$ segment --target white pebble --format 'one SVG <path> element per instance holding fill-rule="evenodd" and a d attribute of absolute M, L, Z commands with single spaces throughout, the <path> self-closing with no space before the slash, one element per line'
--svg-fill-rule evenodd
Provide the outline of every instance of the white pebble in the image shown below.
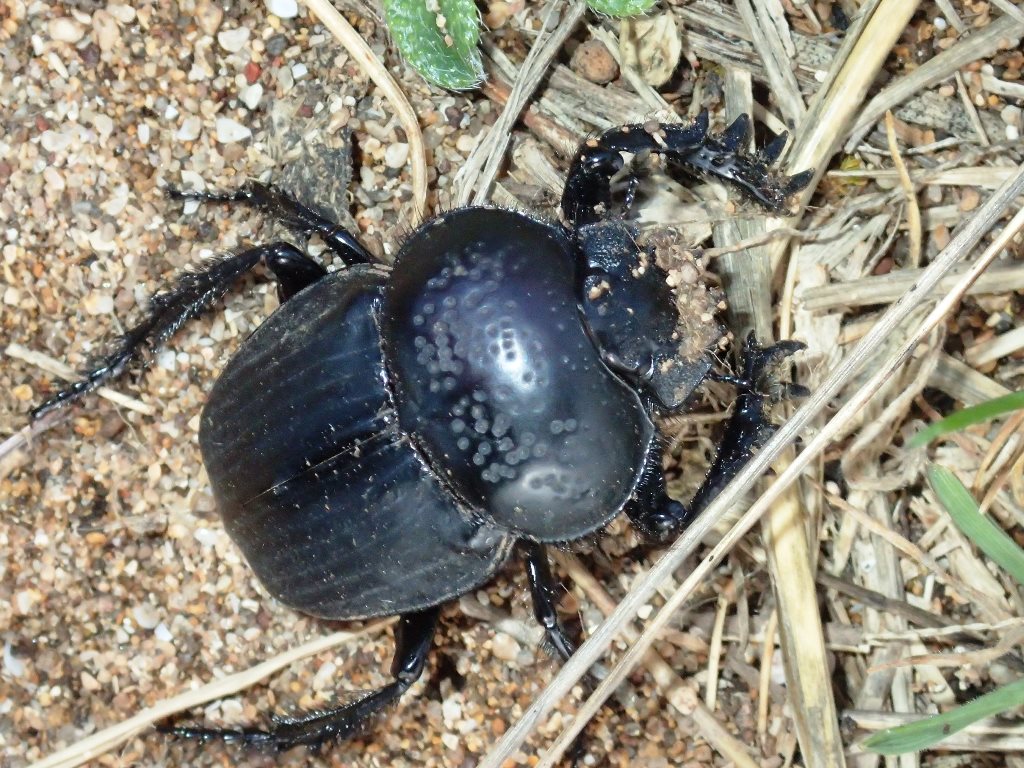
<path fill-rule="evenodd" d="M 73 19 L 66 17 L 60 17 L 50 21 L 48 28 L 49 35 L 52 40 L 60 42 L 75 43 L 79 41 L 84 34 L 84 26 Z"/>
<path fill-rule="evenodd" d="M 101 9 L 93 13 L 92 23 L 96 41 L 99 48 L 103 51 L 110 51 L 121 41 L 121 32 L 115 19 L 112 15 L 105 10 Z"/>
<path fill-rule="evenodd" d="M 174 351 L 170 350 L 161 350 L 156 356 L 156 364 L 158 368 L 170 371 L 174 371 L 176 367 L 176 356 Z"/>
<path fill-rule="evenodd" d="M 409 156 L 409 145 L 405 143 L 393 143 L 386 148 L 385 153 L 385 163 L 387 167 L 397 169 L 404 166 Z"/>
<path fill-rule="evenodd" d="M 267 10 L 272 14 L 284 19 L 295 18 L 298 14 L 298 5 L 296 0 L 265 0 Z"/>
<path fill-rule="evenodd" d="M 1020 130 L 1017 126 L 1013 125 L 1007 125 L 1005 129 L 1006 138 L 1010 141 L 1017 141 L 1020 137 Z"/>
<path fill-rule="evenodd" d="M 461 719 L 462 713 L 461 705 L 455 696 L 451 696 L 442 701 L 442 715 L 445 722 L 446 726 L 450 726 L 456 721 Z"/>
<path fill-rule="evenodd" d="M 520 646 L 518 642 L 509 635 L 503 632 L 497 632 L 492 641 L 492 651 L 494 656 L 500 660 L 510 662 L 516 660 L 520 650 Z"/>
<path fill-rule="evenodd" d="M 71 142 L 71 136 L 65 133 L 49 130 L 45 130 L 40 136 L 40 142 L 44 150 L 48 152 L 59 152 L 67 148 Z"/>
<path fill-rule="evenodd" d="M 216 543 L 218 538 L 216 533 L 210 529 L 203 527 L 195 529 L 194 535 L 195 539 L 202 545 L 205 547 L 211 547 Z"/>
<path fill-rule="evenodd" d="M 460 739 L 456 734 L 450 733 L 444 733 L 441 737 L 441 741 L 446 748 L 453 751 L 457 749 L 460 745 Z"/>
<path fill-rule="evenodd" d="M 175 135 L 176 141 L 194 141 L 199 137 L 201 130 L 201 118 L 196 115 L 189 115 L 184 120 Z"/>
<path fill-rule="evenodd" d="M 163 642 L 169 642 L 173 640 L 173 635 L 165 624 L 162 622 L 157 625 L 154 631 L 154 633 L 157 639 Z"/>
<path fill-rule="evenodd" d="M 141 628 L 149 630 L 156 628 L 159 623 L 159 615 L 157 611 L 153 606 L 146 604 L 142 604 L 132 609 L 133 617 L 135 621 Z"/>
<path fill-rule="evenodd" d="M 140 123 L 137 128 L 137 136 L 140 144 L 144 145 L 148 144 L 150 138 L 151 132 L 149 125 L 145 123 Z"/>
<path fill-rule="evenodd" d="M 103 315 L 112 314 L 114 307 L 113 296 L 97 290 L 92 290 L 83 298 L 83 306 L 87 313 L 91 315 Z"/>
<path fill-rule="evenodd" d="M 128 5 L 120 4 L 109 4 L 106 9 L 120 24 L 129 24 L 136 19 L 136 15 L 134 8 Z"/>
<path fill-rule="evenodd" d="M 296 81 L 302 78 L 308 73 L 308 69 L 306 65 L 300 62 L 295 64 L 291 67 L 293 77 Z"/>
<path fill-rule="evenodd" d="M 337 671 L 337 666 L 332 662 L 328 661 L 322 665 L 313 678 L 312 685 L 313 690 L 323 690 L 330 686 L 334 688 L 337 682 L 334 678 Z"/>
<path fill-rule="evenodd" d="M 1000 112 L 1000 116 L 1004 122 L 1009 125 L 1014 125 L 1018 127 L 1022 126 L 1022 115 L 1024 112 L 1021 108 L 1014 105 L 1006 105 Z"/>
<path fill-rule="evenodd" d="M 263 86 L 259 83 L 255 83 L 244 87 L 238 95 L 243 104 L 250 110 L 254 110 L 258 106 L 263 94 Z"/>
<path fill-rule="evenodd" d="M 99 134 L 102 141 L 106 141 L 112 133 L 114 128 L 113 120 L 107 114 L 96 114 L 92 121 L 93 126 Z"/>
<path fill-rule="evenodd" d="M 12 645 L 10 640 L 6 640 L 4 644 L 3 656 L 4 668 L 11 676 L 17 678 L 24 675 L 26 668 L 26 663 L 13 654 Z"/>
<path fill-rule="evenodd" d="M 181 173 L 181 182 L 183 189 L 190 190 L 202 191 L 206 189 L 206 185 L 204 177 L 196 171 L 189 169 L 184 169 Z"/>
<path fill-rule="evenodd" d="M 933 19 L 933 25 L 936 29 L 941 31 L 945 30 L 948 26 L 948 22 L 944 18 L 940 16 Z"/>
<path fill-rule="evenodd" d="M 222 30 L 217 34 L 217 40 L 220 46 L 226 51 L 230 53 L 237 53 L 243 48 L 248 41 L 250 36 L 250 30 L 244 26 L 232 29 Z"/>
<path fill-rule="evenodd" d="M 216 137 L 218 142 L 225 143 L 231 143 L 243 141 L 251 137 L 251 130 L 247 127 L 229 118 L 221 117 L 216 120 Z"/>

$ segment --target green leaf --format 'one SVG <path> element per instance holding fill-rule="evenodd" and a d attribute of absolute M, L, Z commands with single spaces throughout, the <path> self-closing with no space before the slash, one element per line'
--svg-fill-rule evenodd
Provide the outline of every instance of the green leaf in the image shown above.
<path fill-rule="evenodd" d="M 411 66 L 430 82 L 447 89 L 456 90 L 470 89 L 480 84 L 485 77 L 478 47 L 480 31 L 478 10 L 473 0 L 384 0 L 384 12 L 392 36 L 399 50 Z"/>
<path fill-rule="evenodd" d="M 588 4 L 590 8 L 600 13 L 615 17 L 623 17 L 643 14 L 652 8 L 657 0 L 589 0 Z"/>
<path fill-rule="evenodd" d="M 921 448 L 934 439 L 944 434 L 964 429 L 972 425 L 985 422 L 1012 411 L 1024 409 L 1024 391 L 1009 394 L 954 413 L 919 432 L 907 443 L 909 448 Z"/>
<path fill-rule="evenodd" d="M 955 475 L 946 468 L 932 465 L 927 470 L 929 483 L 959 529 L 993 561 L 1003 568 L 1020 583 L 1024 585 L 1024 552 L 1005 531 L 981 513 L 975 500 Z"/>
<path fill-rule="evenodd" d="M 926 749 L 977 721 L 1017 707 L 1024 703 L 1024 678 L 981 696 L 966 704 L 943 714 L 882 731 L 865 740 L 862 745 L 866 749 L 886 755 L 894 755 Z"/>

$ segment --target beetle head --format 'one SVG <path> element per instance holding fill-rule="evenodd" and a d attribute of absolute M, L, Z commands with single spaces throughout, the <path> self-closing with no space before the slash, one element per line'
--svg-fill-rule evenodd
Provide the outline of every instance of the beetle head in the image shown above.
<path fill-rule="evenodd" d="M 664 271 L 656 265 L 653 253 L 637 245 L 629 228 L 620 221 L 607 221 L 582 227 L 577 234 L 584 261 L 581 303 L 588 327 L 609 366 L 666 409 L 677 409 L 683 405 L 710 370 L 711 361 L 705 350 L 721 335 L 717 322 L 704 311 L 696 312 L 698 327 L 683 321 L 677 308 L 677 299 Z"/>

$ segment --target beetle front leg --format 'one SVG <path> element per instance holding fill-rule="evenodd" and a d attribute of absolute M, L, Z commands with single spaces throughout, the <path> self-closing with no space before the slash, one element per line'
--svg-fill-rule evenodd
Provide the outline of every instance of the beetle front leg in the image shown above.
<path fill-rule="evenodd" d="M 812 177 L 810 171 L 787 177 L 776 174 L 770 168 L 785 147 L 787 134 L 781 134 L 759 151 L 751 153 L 746 151 L 751 119 L 743 114 L 720 134 L 708 134 L 709 116 L 703 110 L 690 125 L 651 122 L 613 128 L 581 145 L 571 165 L 565 184 L 561 206 L 565 222 L 577 228 L 606 218 L 612 207 L 612 180 L 625 164 L 621 152 L 637 153 L 650 152 L 665 155 L 668 161 L 692 174 L 708 176 L 728 182 L 770 210 L 776 212 L 784 211 L 787 197 L 805 187 Z"/>
<path fill-rule="evenodd" d="M 711 468 L 688 506 L 668 497 L 660 468 L 661 447 L 655 444 L 649 454 L 638 492 L 625 510 L 638 531 L 648 539 L 661 542 L 676 536 L 697 517 L 739 472 L 756 451 L 771 437 L 777 427 L 769 420 L 768 409 L 772 403 L 785 398 L 806 396 L 807 391 L 804 387 L 778 381 L 777 369 L 784 360 L 806 346 L 799 342 L 787 340 L 762 348 L 751 333 L 744 344 L 744 371 L 742 377 L 727 377 L 740 389 L 736 405 Z"/>
<path fill-rule="evenodd" d="M 394 681 L 362 698 L 346 705 L 293 718 L 273 718 L 270 728 L 215 729 L 186 726 L 158 726 L 159 732 L 203 742 L 216 739 L 243 743 L 255 746 L 268 746 L 284 750 L 300 745 L 318 747 L 329 741 L 343 741 L 356 735 L 369 718 L 395 701 L 421 676 L 434 636 L 440 608 L 436 607 L 426 610 L 402 615 L 395 631 L 396 651 L 391 670 Z"/>
<path fill-rule="evenodd" d="M 374 262 L 373 257 L 345 227 L 322 216 L 275 187 L 251 180 L 235 191 L 224 192 L 212 192 L 190 191 L 168 188 L 167 194 L 173 199 L 242 204 L 251 206 L 273 217 L 289 227 L 308 236 L 315 232 L 320 235 L 324 242 L 347 266 Z"/>
<path fill-rule="evenodd" d="M 279 294 L 282 301 L 326 274 L 325 270 L 290 244 L 280 242 L 256 247 L 209 262 L 201 269 L 182 273 L 171 288 L 152 297 L 147 317 L 128 330 L 115 344 L 113 350 L 103 357 L 77 381 L 60 390 L 41 405 L 31 411 L 33 421 L 49 412 L 73 401 L 120 375 L 134 362 L 140 359 L 143 349 L 159 346 L 178 330 L 182 324 L 207 310 L 228 291 L 238 278 L 262 262 L 275 274 L 279 284 Z"/>

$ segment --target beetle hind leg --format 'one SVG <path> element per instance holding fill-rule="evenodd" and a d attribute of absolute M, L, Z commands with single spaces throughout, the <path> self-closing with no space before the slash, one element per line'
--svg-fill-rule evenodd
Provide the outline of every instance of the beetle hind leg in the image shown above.
<path fill-rule="evenodd" d="M 35 420 L 52 411 L 76 400 L 87 393 L 118 377 L 141 358 L 144 349 L 160 346 L 186 322 L 212 307 L 241 276 L 263 261 L 278 279 L 278 290 L 282 301 L 326 274 L 322 267 L 289 244 L 279 242 L 255 247 L 207 262 L 200 269 L 184 272 L 169 289 L 153 296 L 146 317 L 117 340 L 110 351 L 102 357 L 78 380 L 58 391 L 45 402 L 31 411 L 31 418 Z"/>
<path fill-rule="evenodd" d="M 158 726 L 159 732 L 199 741 L 222 740 L 285 750 L 300 745 L 317 748 L 330 741 L 343 741 L 359 733 L 369 718 L 395 701 L 421 676 L 429 650 L 432 645 L 440 609 L 436 607 L 427 610 L 401 615 L 396 631 L 396 652 L 391 669 L 394 681 L 362 698 L 342 706 L 293 718 L 273 718 L 270 728 L 215 729 L 186 726 Z"/>

